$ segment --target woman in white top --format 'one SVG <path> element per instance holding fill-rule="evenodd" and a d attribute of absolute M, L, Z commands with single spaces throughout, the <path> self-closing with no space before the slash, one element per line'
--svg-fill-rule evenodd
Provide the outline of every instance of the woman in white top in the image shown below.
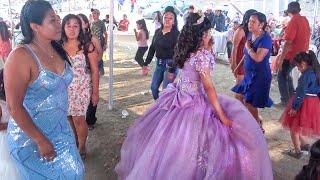
<path fill-rule="evenodd" d="M 135 56 L 135 59 L 142 68 L 142 73 L 143 75 L 147 75 L 149 71 L 149 69 L 145 66 L 144 65 L 145 63 L 143 57 L 145 53 L 148 49 L 148 45 L 149 33 L 144 19 L 143 19 L 136 21 L 137 29 L 140 31 L 138 31 L 135 29 L 134 28 L 135 36 L 137 41 L 138 47 L 138 49 Z"/>

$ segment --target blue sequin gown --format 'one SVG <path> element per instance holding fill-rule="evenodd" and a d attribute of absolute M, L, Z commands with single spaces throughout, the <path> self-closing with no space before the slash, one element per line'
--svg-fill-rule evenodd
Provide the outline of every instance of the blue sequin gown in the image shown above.
<path fill-rule="evenodd" d="M 68 99 L 67 89 L 73 78 L 73 74 L 69 65 L 66 64 L 65 69 L 62 75 L 57 74 L 46 69 L 42 66 L 37 56 L 27 44 L 25 48 L 30 52 L 37 63 L 40 70 L 38 78 L 27 88 L 23 104 L 31 117 L 33 122 L 44 135 L 50 140 L 54 147 L 57 154 L 56 158 L 50 162 L 46 162 L 41 160 L 38 148 L 34 141 L 27 136 L 20 128 L 13 119 L 9 119 L 8 130 L 8 144 L 10 155 L 15 161 L 23 179 L 29 180 L 56 179 L 74 180 L 83 179 L 84 177 L 84 166 L 77 149 L 74 134 L 67 119 Z"/>

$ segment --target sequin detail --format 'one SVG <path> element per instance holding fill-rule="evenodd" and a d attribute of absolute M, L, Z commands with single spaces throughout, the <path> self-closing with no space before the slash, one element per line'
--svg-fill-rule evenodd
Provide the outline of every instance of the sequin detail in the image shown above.
<path fill-rule="evenodd" d="M 205 173 L 207 169 L 208 161 L 208 145 L 206 145 L 203 149 L 198 155 L 197 164 L 200 169 Z"/>
<path fill-rule="evenodd" d="M 202 87 L 200 82 L 198 81 L 191 81 L 188 77 L 184 77 L 179 74 L 176 82 L 177 82 L 179 90 L 192 94 L 198 94 L 200 89 L 202 88 L 200 87 Z"/>
<path fill-rule="evenodd" d="M 215 62 L 214 57 L 211 52 L 206 50 L 203 50 L 191 55 L 191 57 L 187 60 L 185 64 L 185 69 L 181 70 L 176 79 L 177 87 L 179 90 L 193 95 L 197 95 L 201 94 L 204 95 L 206 94 L 203 88 L 203 86 L 200 79 L 200 74 L 207 75 L 207 73 L 211 74 L 212 73 Z M 191 76 L 192 78 L 191 80 L 190 76 L 190 72 L 196 76 Z"/>
<path fill-rule="evenodd" d="M 195 70 L 205 75 L 206 70 L 209 70 L 211 75 L 214 66 L 215 64 L 215 60 L 213 55 L 210 51 L 204 50 L 203 51 L 199 51 L 195 54 L 192 54 L 190 59 L 189 60 L 190 64 L 194 67 L 195 67 Z"/>

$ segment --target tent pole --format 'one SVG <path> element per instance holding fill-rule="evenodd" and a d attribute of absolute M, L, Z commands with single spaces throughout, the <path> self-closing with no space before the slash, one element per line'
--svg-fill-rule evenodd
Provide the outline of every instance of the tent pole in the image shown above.
<path fill-rule="evenodd" d="M 110 7 L 109 12 L 110 10 L 109 17 L 109 102 L 108 109 L 111 110 L 113 109 L 113 80 L 114 82 L 113 75 L 113 29 L 114 21 L 113 23 L 114 11 L 114 1 L 112 0 L 110 0 Z"/>
<path fill-rule="evenodd" d="M 12 15 L 11 2 L 12 1 L 8 0 L 8 7 L 10 20 L 11 24 L 11 28 L 12 42 L 12 47 L 16 46 L 15 45 L 15 41 L 14 30 L 14 24 Z"/>

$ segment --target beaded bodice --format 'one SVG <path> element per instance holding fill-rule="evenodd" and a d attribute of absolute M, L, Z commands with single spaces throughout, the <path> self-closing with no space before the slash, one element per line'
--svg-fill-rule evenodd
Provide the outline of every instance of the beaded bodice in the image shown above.
<path fill-rule="evenodd" d="M 210 76 L 211 73 L 215 62 L 213 54 L 209 51 L 205 50 L 201 50 L 194 54 L 191 54 L 190 58 L 185 62 L 184 66 L 180 71 L 177 78 L 176 79 L 176 84 L 178 89 L 180 90 L 194 95 L 199 94 L 204 94 L 203 86 L 202 86 L 200 74 L 202 74 L 206 76 Z"/>

